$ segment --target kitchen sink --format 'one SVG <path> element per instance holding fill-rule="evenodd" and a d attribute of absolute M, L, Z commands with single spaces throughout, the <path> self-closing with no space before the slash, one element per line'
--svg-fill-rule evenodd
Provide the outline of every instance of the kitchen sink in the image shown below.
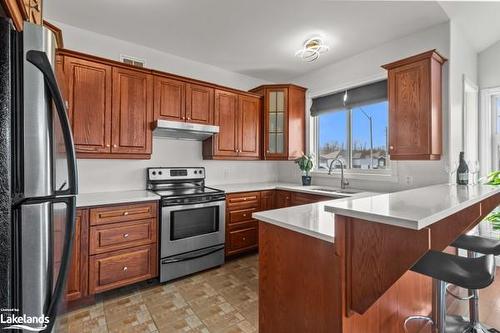
<path fill-rule="evenodd" d="M 356 190 L 337 189 L 331 188 L 326 188 L 319 187 L 315 188 L 312 188 L 312 190 L 327 192 L 343 194 L 355 194 L 360 192 Z"/>

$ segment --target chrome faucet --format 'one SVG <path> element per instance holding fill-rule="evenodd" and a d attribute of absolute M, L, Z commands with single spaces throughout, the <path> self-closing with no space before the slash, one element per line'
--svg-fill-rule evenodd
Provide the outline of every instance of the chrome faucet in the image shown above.
<path fill-rule="evenodd" d="M 341 185 L 341 189 L 345 189 L 349 184 L 348 180 L 344 178 L 344 163 L 341 159 L 337 157 L 336 159 L 332 160 L 332 161 L 329 166 L 328 173 L 330 175 L 332 175 L 332 169 L 335 163 L 338 162 L 340 163 L 341 169 L 341 181 L 340 179 Z"/>

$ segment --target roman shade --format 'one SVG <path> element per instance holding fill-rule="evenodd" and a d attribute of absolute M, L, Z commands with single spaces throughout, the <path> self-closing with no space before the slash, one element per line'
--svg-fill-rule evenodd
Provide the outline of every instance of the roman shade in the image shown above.
<path fill-rule="evenodd" d="M 387 100 L 387 80 L 383 80 L 347 90 L 348 97 L 346 103 L 344 103 L 344 97 L 345 91 L 339 92 L 324 96 L 313 98 L 311 109 L 311 116 L 318 116 L 325 113 L 343 110 L 362 106 Z"/>

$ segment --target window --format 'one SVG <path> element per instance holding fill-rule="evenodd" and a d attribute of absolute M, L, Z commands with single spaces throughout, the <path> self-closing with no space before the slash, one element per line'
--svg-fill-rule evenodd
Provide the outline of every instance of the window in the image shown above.
<path fill-rule="evenodd" d="M 364 170 L 379 170 L 388 168 L 387 146 L 388 138 L 388 101 L 378 101 L 373 103 L 362 106 L 322 114 L 317 117 L 318 126 L 317 127 L 317 160 L 318 169 L 327 170 L 331 162 L 338 158 L 342 160 L 345 168 Z M 337 163 L 333 168 L 340 169 L 340 163 Z"/>

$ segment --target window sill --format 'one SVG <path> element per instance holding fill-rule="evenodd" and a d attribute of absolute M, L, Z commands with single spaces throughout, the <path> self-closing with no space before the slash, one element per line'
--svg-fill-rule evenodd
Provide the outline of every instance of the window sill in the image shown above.
<path fill-rule="evenodd" d="M 393 173 L 388 173 L 395 170 L 393 170 L 386 172 L 360 172 L 344 171 L 344 177 L 349 180 L 350 179 L 366 180 L 375 181 L 396 183 L 400 180 L 397 175 Z M 312 171 L 311 175 L 315 177 L 340 179 L 340 172 L 334 172 L 330 176 L 327 171 Z"/>

